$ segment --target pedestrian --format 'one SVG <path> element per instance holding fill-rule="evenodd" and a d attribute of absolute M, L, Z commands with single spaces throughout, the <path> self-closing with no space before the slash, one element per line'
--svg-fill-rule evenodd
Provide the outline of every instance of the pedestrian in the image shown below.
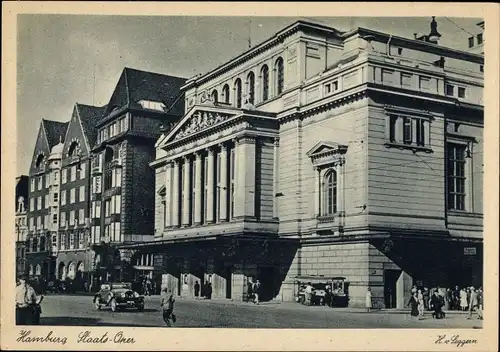
<path fill-rule="evenodd" d="M 35 290 L 32 286 L 27 283 L 27 279 L 25 275 L 22 275 L 18 277 L 19 283 L 16 287 L 16 325 L 39 325 L 40 321 L 40 317 L 41 311 L 40 304 L 43 298 L 43 296 L 38 297 Z"/>
<path fill-rule="evenodd" d="M 248 282 L 247 283 L 247 301 L 250 302 L 254 300 L 253 285 L 252 278 L 249 278 Z"/>
<path fill-rule="evenodd" d="M 482 287 L 479 287 L 477 294 L 478 304 L 477 312 L 478 314 L 478 319 L 483 320 L 483 303 L 484 305 L 483 296 L 483 291 Z"/>
<path fill-rule="evenodd" d="M 424 310 L 428 310 L 429 308 L 429 292 L 428 288 L 424 287 L 423 296 L 424 306 Z"/>
<path fill-rule="evenodd" d="M 442 312 L 442 308 L 444 304 L 444 299 L 439 294 L 437 288 L 431 298 L 431 307 L 434 311 L 432 315 L 433 315 L 434 318 L 439 319 L 443 318 L 444 317 L 444 313 Z"/>
<path fill-rule="evenodd" d="M 261 285 L 259 280 L 257 279 L 256 283 L 255 284 L 253 289 L 255 297 L 255 304 L 259 305 L 259 297 L 261 293 Z"/>
<path fill-rule="evenodd" d="M 453 291 L 453 310 L 460 310 L 460 290 L 458 285 L 456 285 L 454 290 Z"/>
<path fill-rule="evenodd" d="M 211 299 L 212 295 L 212 284 L 209 282 L 207 286 L 207 299 Z"/>
<path fill-rule="evenodd" d="M 176 316 L 173 312 L 175 299 L 172 292 L 167 288 L 164 288 L 162 295 L 161 306 L 163 308 L 163 312 L 162 313 L 163 319 L 167 326 L 171 326 L 170 320 L 171 318 L 174 323 L 176 322 Z"/>
<path fill-rule="evenodd" d="M 419 313 L 418 308 L 418 302 L 417 293 L 412 293 L 412 294 L 407 304 L 407 306 L 410 306 L 411 310 L 410 315 L 413 317 L 418 317 Z"/>
<path fill-rule="evenodd" d="M 200 290 L 200 286 L 198 281 L 196 281 L 194 287 L 194 294 L 196 299 L 200 298 L 199 297 Z"/>
<path fill-rule="evenodd" d="M 469 307 L 469 314 L 467 319 L 471 319 L 472 315 L 473 312 L 477 312 L 478 310 L 479 305 L 478 296 L 477 292 L 476 292 L 474 286 L 470 287 L 471 292 L 470 296 Z M 481 312 L 480 314 L 478 311 L 478 316 L 482 316 Z"/>
<path fill-rule="evenodd" d="M 326 285 L 325 288 L 325 293 L 324 304 L 328 306 L 328 307 L 332 307 L 333 299 L 332 289 L 331 289 L 330 285 Z"/>
<path fill-rule="evenodd" d="M 414 284 L 411 290 L 412 295 L 417 293 L 417 286 L 415 285 Z"/>
<path fill-rule="evenodd" d="M 314 289 L 313 288 L 311 282 L 308 282 L 306 286 L 304 291 L 305 297 L 305 304 L 308 305 L 312 305 L 312 294 Z"/>
<path fill-rule="evenodd" d="M 366 292 L 365 299 L 365 306 L 368 313 L 371 311 L 372 307 L 372 296 L 371 289 L 372 288 L 368 287 Z"/>
<path fill-rule="evenodd" d="M 419 289 L 417 292 L 418 307 L 419 317 L 421 317 L 421 319 L 424 315 L 424 297 L 422 291 Z"/>
<path fill-rule="evenodd" d="M 462 311 L 465 311 L 467 308 L 468 304 L 467 297 L 467 293 L 463 287 L 460 291 L 460 307 Z"/>

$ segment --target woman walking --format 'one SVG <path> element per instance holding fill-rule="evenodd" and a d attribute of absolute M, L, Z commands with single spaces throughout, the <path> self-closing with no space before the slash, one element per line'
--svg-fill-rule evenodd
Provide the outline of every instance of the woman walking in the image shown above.
<path fill-rule="evenodd" d="M 368 313 L 371 311 L 372 305 L 372 297 L 371 288 L 369 287 L 368 286 L 365 298 L 365 306 Z"/>
<path fill-rule="evenodd" d="M 467 295 L 467 293 L 463 287 L 460 292 L 460 306 L 462 311 L 466 311 L 468 306 Z"/>
<path fill-rule="evenodd" d="M 425 310 L 424 301 L 424 297 L 422 291 L 419 289 L 417 293 L 418 307 L 419 317 L 423 318 L 424 314 L 424 308 Z"/>

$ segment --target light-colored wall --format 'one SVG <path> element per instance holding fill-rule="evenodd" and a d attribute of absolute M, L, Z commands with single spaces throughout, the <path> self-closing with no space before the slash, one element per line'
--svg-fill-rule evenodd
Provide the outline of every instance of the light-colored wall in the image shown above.
<path fill-rule="evenodd" d="M 154 214 L 155 220 L 155 236 L 161 237 L 164 229 L 165 221 L 164 210 L 164 206 L 162 203 L 162 199 L 158 192 L 165 184 L 165 173 L 164 166 L 156 169 L 155 170 L 155 216 Z"/>

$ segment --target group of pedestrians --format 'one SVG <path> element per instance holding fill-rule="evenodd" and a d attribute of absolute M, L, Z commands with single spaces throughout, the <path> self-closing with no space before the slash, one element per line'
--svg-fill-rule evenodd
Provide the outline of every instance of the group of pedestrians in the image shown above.
<path fill-rule="evenodd" d="M 411 316 L 422 318 L 425 310 L 433 310 L 432 317 L 438 319 L 445 318 L 444 308 L 448 310 L 453 309 L 464 311 L 469 311 L 468 319 L 471 319 L 473 312 L 477 313 L 479 319 L 483 320 L 482 308 L 483 310 L 483 292 L 481 287 L 477 290 L 472 286 L 467 289 L 458 290 L 458 285 L 454 292 L 450 294 L 451 290 L 446 290 L 439 287 L 432 289 L 433 293 L 429 297 L 429 291 L 427 288 L 419 289 L 415 286 L 413 286 L 408 304 L 411 308 Z"/>
<path fill-rule="evenodd" d="M 258 305 L 260 301 L 259 299 L 261 294 L 261 284 L 259 280 L 258 281 L 257 279 L 255 283 L 251 278 L 248 280 L 247 289 L 247 301 Z"/>
<path fill-rule="evenodd" d="M 201 287 L 198 281 L 196 281 L 194 285 L 194 294 L 196 299 L 203 297 L 207 299 L 211 299 L 212 297 L 212 285 L 210 282 L 206 281 L 204 287 Z"/>

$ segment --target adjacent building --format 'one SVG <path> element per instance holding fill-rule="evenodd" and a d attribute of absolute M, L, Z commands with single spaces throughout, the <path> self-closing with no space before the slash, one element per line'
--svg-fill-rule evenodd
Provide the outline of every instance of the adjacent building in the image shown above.
<path fill-rule="evenodd" d="M 16 247 L 15 245 L 16 255 L 16 277 L 26 273 L 25 257 L 26 247 L 26 241 L 28 229 L 27 214 L 28 191 L 29 185 L 29 177 L 26 175 L 22 175 L 16 178 L 15 205 L 16 212 L 15 213 L 15 239 Z"/>
<path fill-rule="evenodd" d="M 148 166 L 155 156 L 155 143 L 160 135 L 160 129 L 176 123 L 184 112 L 184 100 L 179 97 L 180 87 L 187 81 L 183 78 L 125 68 L 101 117 L 95 124 L 97 131 L 96 142 L 91 146 L 92 160 L 90 167 L 92 180 L 90 194 L 90 241 L 92 248 L 92 267 L 100 280 L 133 279 L 127 274 L 134 274 L 133 268 L 123 268 L 123 262 L 130 263 L 130 258 L 124 261 L 115 247 L 120 244 L 147 241 L 153 239 L 154 195 L 154 171 Z M 152 257 L 149 257 L 149 262 L 137 268 L 137 275 L 152 275 L 151 266 Z"/>
<path fill-rule="evenodd" d="M 53 251 L 52 242 L 53 234 L 58 232 L 53 223 L 53 215 L 57 213 L 59 199 L 57 189 L 59 180 L 55 178 L 61 166 L 62 147 L 68 124 L 67 122 L 60 122 L 42 119 L 36 141 L 29 173 L 29 207 L 27 216 L 28 220 L 28 230 L 26 246 L 26 262 L 29 275 L 41 277 L 48 279 L 55 277 L 56 273 L 56 260 L 57 252 Z"/>
<path fill-rule="evenodd" d="M 444 47 L 438 44 L 437 23 L 433 20 L 430 34 L 421 40 L 399 37 L 363 28 L 342 32 L 328 26 L 308 21 L 298 21 L 234 59 L 205 74 L 189 80 L 182 86 L 185 102 L 184 116 L 177 124 L 163 132 L 156 144 L 156 159 L 150 164 L 156 176 L 154 230 L 145 224 L 140 233 L 124 215 L 126 205 L 122 204 L 121 237 L 130 232 L 142 235 L 138 242 L 120 246 L 134 264 L 147 264 L 157 273 L 162 285 L 172 287 L 182 296 L 192 295 L 195 282 L 212 283 L 213 297 L 243 299 L 249 278 L 259 279 L 266 299 L 294 300 L 298 282 L 318 278 L 345 277 L 352 306 L 364 305 L 365 292 L 370 286 L 375 306 L 402 308 L 413 283 L 427 286 L 482 285 L 483 82 L 484 56 Z M 136 208 L 141 209 L 136 186 L 122 182 L 121 194 L 132 192 Z M 110 168 L 115 157 L 107 157 Z M 132 223 L 145 219 L 131 217 Z"/>

